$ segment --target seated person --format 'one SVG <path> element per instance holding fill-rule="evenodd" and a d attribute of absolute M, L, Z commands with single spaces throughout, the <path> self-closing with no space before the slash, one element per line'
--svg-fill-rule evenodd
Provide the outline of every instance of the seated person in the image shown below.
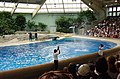
<path fill-rule="evenodd" d="M 84 64 L 80 65 L 80 67 L 78 69 L 78 74 L 80 79 L 90 79 L 90 74 L 89 76 L 90 70 L 90 68 L 88 64 Z"/>
<path fill-rule="evenodd" d="M 76 65 L 77 64 L 70 63 L 68 66 L 68 72 L 70 72 L 72 74 L 73 78 L 74 79 L 79 79 L 76 73 L 77 72 Z"/>
<path fill-rule="evenodd" d="M 71 75 L 69 72 L 63 71 L 50 71 L 48 72 L 47 72 L 40 76 L 38 79 L 73 79 L 72 73 Z"/>
<path fill-rule="evenodd" d="M 117 59 L 113 56 L 109 56 L 108 61 L 108 72 L 109 76 L 113 79 L 116 79 L 118 74 L 117 68 L 115 64 L 116 60 Z"/>
<path fill-rule="evenodd" d="M 108 75 L 107 70 L 108 72 L 108 68 L 107 59 L 106 61 L 105 57 L 99 57 L 101 58 L 97 59 L 95 67 L 96 67 L 96 72 L 98 76 L 97 79 L 113 79 Z"/>

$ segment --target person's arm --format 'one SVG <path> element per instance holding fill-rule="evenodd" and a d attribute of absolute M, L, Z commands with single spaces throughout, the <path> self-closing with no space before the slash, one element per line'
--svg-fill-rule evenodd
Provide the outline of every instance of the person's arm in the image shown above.
<path fill-rule="evenodd" d="M 60 55 L 60 50 L 58 45 L 57 50 L 59 53 Z"/>

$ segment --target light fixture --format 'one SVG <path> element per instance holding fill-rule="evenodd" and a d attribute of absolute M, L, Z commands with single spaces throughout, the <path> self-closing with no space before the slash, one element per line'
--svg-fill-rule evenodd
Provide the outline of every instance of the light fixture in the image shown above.
<path fill-rule="evenodd" d="M 27 1 L 27 7 L 28 5 L 28 0 Z"/>
<path fill-rule="evenodd" d="M 89 5 L 92 5 L 94 3 L 91 1 L 90 0 Z"/>
<path fill-rule="evenodd" d="M 115 2 L 118 2 L 118 0 L 115 0 Z"/>
<path fill-rule="evenodd" d="M 54 3 L 54 7 L 56 7 L 56 3 Z"/>

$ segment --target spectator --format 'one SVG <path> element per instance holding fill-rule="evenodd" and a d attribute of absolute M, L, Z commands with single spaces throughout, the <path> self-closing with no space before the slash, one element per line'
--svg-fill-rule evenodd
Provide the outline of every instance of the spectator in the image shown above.
<path fill-rule="evenodd" d="M 108 69 L 108 65 L 106 59 L 104 57 L 100 57 L 96 62 L 96 71 L 98 75 L 97 79 L 113 79 L 108 75 L 107 71 Z"/>
<path fill-rule="evenodd" d="M 50 71 L 46 73 L 45 73 L 38 78 L 39 79 L 73 79 L 72 73 L 71 75 L 69 72 L 63 71 Z"/>
<path fill-rule="evenodd" d="M 91 79 L 97 79 L 97 74 L 95 74 L 94 70 L 95 72 L 95 65 L 93 63 L 89 63 L 90 70 L 90 74 L 89 74 Z"/>
<path fill-rule="evenodd" d="M 82 64 L 78 69 L 78 74 L 80 78 L 81 79 L 90 79 L 89 72 L 90 74 L 90 69 L 88 64 Z"/>
<path fill-rule="evenodd" d="M 73 75 L 73 79 L 78 79 L 78 77 L 76 73 L 77 72 L 76 69 L 76 65 L 72 63 L 71 62 L 68 66 L 68 72 L 69 72 Z"/>
<path fill-rule="evenodd" d="M 108 59 L 108 72 L 109 76 L 113 79 L 116 79 L 118 74 L 117 71 L 117 69 L 115 65 L 116 59 L 114 56 L 110 56 Z"/>

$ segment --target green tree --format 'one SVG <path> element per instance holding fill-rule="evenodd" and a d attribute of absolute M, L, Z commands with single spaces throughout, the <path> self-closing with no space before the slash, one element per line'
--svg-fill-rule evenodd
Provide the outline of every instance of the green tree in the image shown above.
<path fill-rule="evenodd" d="M 69 33 L 73 31 L 68 27 L 71 27 L 73 23 L 73 19 L 63 16 L 59 18 L 58 18 L 55 23 L 56 23 L 57 27 L 57 31 L 67 33 Z"/>
<path fill-rule="evenodd" d="M 21 31 L 23 31 L 24 30 L 26 26 L 25 27 L 26 23 L 26 18 L 21 14 L 17 15 L 17 16 L 15 20 L 16 26 L 17 26 L 16 30 Z"/>
<path fill-rule="evenodd" d="M 13 20 L 10 12 L 0 12 L 0 35 L 9 34 L 16 32 L 15 31 L 14 27 L 15 28 L 14 22 L 14 18 Z"/>
<path fill-rule="evenodd" d="M 92 21 L 96 20 L 96 18 L 93 11 L 89 10 L 85 10 L 87 11 L 81 11 L 80 14 L 79 12 L 76 20 L 77 24 L 79 24 L 80 27 L 81 23 L 87 22 L 88 23 L 94 22 Z"/>
<path fill-rule="evenodd" d="M 41 31 L 45 31 L 45 30 L 47 26 L 48 25 L 46 25 L 43 23 L 39 22 L 38 25 L 37 29 L 38 27 Z"/>
<path fill-rule="evenodd" d="M 37 26 L 34 21 L 30 21 L 30 19 L 27 23 L 26 28 L 27 31 L 35 31 L 35 27 Z"/>

